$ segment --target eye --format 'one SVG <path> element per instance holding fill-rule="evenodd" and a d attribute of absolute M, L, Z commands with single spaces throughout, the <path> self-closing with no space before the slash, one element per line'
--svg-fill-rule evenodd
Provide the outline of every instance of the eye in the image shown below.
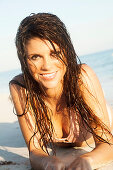
<path fill-rule="evenodd" d="M 31 56 L 31 60 L 35 60 L 40 57 L 40 56 L 36 54 Z"/>

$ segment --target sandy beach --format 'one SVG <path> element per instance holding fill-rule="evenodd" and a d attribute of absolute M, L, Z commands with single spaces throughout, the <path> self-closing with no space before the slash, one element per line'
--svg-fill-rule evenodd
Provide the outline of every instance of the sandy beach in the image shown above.
<path fill-rule="evenodd" d="M 0 97 L 1 116 L 0 117 L 0 170 L 29 170 L 31 169 L 29 159 L 28 151 L 22 135 L 20 129 L 17 118 L 13 113 L 13 105 L 10 100 L 8 94 L 1 94 Z"/>
<path fill-rule="evenodd" d="M 0 170 L 31 170 L 31 166 L 30 166 L 28 150 L 25 143 L 22 135 L 20 130 L 17 118 L 13 113 L 13 105 L 10 100 L 8 94 L 0 94 L 0 105 L 1 109 L 0 124 Z M 86 152 L 89 151 L 89 148 L 78 148 L 80 149 L 73 148 L 67 149 L 69 150 L 63 149 L 59 149 L 58 147 L 57 152 L 57 156 L 61 158 L 64 162 L 68 164 L 70 162 L 77 156 Z M 100 168 L 98 169 L 102 170 L 112 170 L 113 168 L 113 164 L 110 164 Z"/>

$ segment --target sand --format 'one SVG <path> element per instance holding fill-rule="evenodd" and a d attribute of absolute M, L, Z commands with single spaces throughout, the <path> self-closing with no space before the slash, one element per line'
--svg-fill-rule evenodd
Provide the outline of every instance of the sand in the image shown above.
<path fill-rule="evenodd" d="M 7 94 L 0 94 L 0 109 L 1 107 L 0 116 L 0 170 L 31 170 L 31 166 L 30 166 L 28 149 L 27 148 L 20 130 L 17 118 L 13 113 L 13 105 L 9 99 L 9 95 Z M 75 157 L 79 155 L 89 151 L 89 150 L 88 146 L 87 148 L 83 148 L 75 149 L 77 148 L 63 149 L 57 149 L 57 156 L 61 159 L 67 164 L 72 161 Z M 99 170 L 113 170 L 113 164 L 109 163 L 111 164 L 106 165 L 103 167 L 99 168 Z"/>

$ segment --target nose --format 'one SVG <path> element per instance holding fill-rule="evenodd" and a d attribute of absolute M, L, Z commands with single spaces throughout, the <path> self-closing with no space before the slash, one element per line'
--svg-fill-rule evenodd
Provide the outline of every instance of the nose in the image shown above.
<path fill-rule="evenodd" d="M 53 62 L 52 64 L 52 58 L 49 56 L 47 56 L 43 58 L 42 70 L 50 70 L 52 66 Z"/>

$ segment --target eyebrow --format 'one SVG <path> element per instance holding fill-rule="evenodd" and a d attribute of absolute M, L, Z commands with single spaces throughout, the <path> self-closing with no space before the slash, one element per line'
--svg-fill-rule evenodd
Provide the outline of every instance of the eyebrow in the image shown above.
<path fill-rule="evenodd" d="M 58 48 L 55 50 L 50 50 L 50 54 L 60 53 L 60 49 Z M 27 55 L 30 56 L 28 57 L 35 55 L 43 56 L 41 54 L 37 53 L 32 53 Z"/>
<path fill-rule="evenodd" d="M 43 56 L 37 53 L 31 53 L 33 54 L 29 54 L 26 56 L 30 57 L 34 55 Z"/>

